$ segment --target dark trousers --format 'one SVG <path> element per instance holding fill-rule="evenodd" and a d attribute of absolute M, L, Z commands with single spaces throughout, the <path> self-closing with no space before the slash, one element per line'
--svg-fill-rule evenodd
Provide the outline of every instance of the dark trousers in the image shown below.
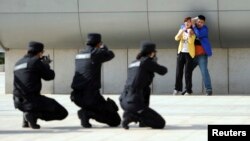
<path fill-rule="evenodd" d="M 162 116 L 152 109 L 148 107 L 146 108 L 142 111 L 136 113 L 132 113 L 127 111 L 125 111 L 123 117 L 125 119 L 130 117 L 127 117 L 133 115 L 133 119 L 136 119 L 141 123 L 147 127 L 150 127 L 156 129 L 161 129 L 165 127 L 165 121 Z"/>
<path fill-rule="evenodd" d="M 148 85 L 148 87 L 145 87 L 143 90 L 144 101 L 146 106 L 149 107 L 150 101 L 150 97 L 151 89 Z"/>
<path fill-rule="evenodd" d="M 15 107 L 24 112 L 32 113 L 31 114 L 35 117 L 46 121 L 57 120 L 61 120 L 67 117 L 68 113 L 66 109 L 56 101 L 53 99 L 40 95 L 27 99 L 18 97 L 14 97 Z"/>
<path fill-rule="evenodd" d="M 150 87 L 148 86 L 141 90 L 134 91 L 134 89 L 130 89 L 130 88 L 124 90 L 124 91 L 121 95 L 119 101 L 120 99 L 120 104 L 122 108 L 124 111 L 123 118 L 124 121 L 130 119 L 134 121 L 138 121 L 141 124 L 145 126 L 153 128 L 160 129 L 165 127 L 165 121 L 161 116 L 161 115 L 157 113 L 157 112 L 150 108 L 149 109 L 150 93 Z"/>
<path fill-rule="evenodd" d="M 189 54 L 190 53 L 179 53 L 177 57 L 176 75 L 175 90 L 180 91 L 182 91 L 183 85 L 182 81 L 183 77 L 183 69 L 185 72 L 185 80 L 186 88 L 185 86 L 186 92 L 191 93 L 192 93 L 192 76 L 193 60 Z"/>
<path fill-rule="evenodd" d="M 116 126 L 120 125 L 121 119 L 118 113 L 118 108 L 114 101 L 108 98 L 108 100 L 105 100 L 103 96 L 100 94 L 99 90 L 92 90 L 78 91 L 74 90 L 71 94 L 71 99 L 77 106 L 81 107 L 80 111 L 81 110 L 90 115 L 90 118 L 94 119 L 99 122 L 107 124 L 110 126 Z"/>

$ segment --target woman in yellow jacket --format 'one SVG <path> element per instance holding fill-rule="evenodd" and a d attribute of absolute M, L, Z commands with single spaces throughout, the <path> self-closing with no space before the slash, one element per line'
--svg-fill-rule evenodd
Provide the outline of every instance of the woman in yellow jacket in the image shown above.
<path fill-rule="evenodd" d="M 183 93 L 185 95 L 191 95 L 192 93 L 192 71 L 193 59 L 195 55 L 195 48 L 194 43 L 195 39 L 195 35 L 192 29 L 192 26 L 191 17 L 188 17 L 184 19 L 184 24 L 175 37 L 176 42 L 177 41 L 180 41 L 178 49 L 177 64 L 176 71 L 176 75 L 175 88 L 173 94 L 174 95 L 178 95 L 176 94 L 182 93 L 182 89 L 183 86 L 182 81 L 183 75 L 183 71 L 185 68 L 185 83 L 186 85 L 185 90 Z"/>

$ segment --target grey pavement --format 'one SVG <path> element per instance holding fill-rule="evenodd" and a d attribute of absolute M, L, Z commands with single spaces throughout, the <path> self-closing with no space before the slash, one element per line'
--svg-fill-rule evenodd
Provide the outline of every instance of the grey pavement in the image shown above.
<path fill-rule="evenodd" d="M 94 127 L 90 129 L 85 129 L 80 126 L 80 122 L 76 113 L 79 108 L 72 103 L 69 99 L 69 95 L 48 95 L 46 96 L 54 98 L 59 102 L 69 111 L 69 116 L 64 120 L 47 122 L 40 120 L 38 122 L 41 126 L 40 130 L 25 129 L 21 127 L 22 117 L 22 113 L 18 110 L 14 108 L 13 102 L 11 94 L 4 94 L 4 73 L 0 71 L 0 141 L 27 141 L 31 140 L 34 141 L 53 141 L 58 140 L 62 141 L 71 140 L 78 141 L 76 140 L 101 141 L 117 141 L 115 140 L 124 141 L 138 141 L 142 140 L 147 141 L 191 141 L 207 141 L 207 125 L 212 124 L 250 124 L 250 96 L 225 96 L 220 95 L 210 96 L 205 96 L 201 95 L 197 96 L 182 96 L 160 95 L 155 95 L 151 96 L 151 107 L 161 114 L 167 122 L 165 128 L 161 130 L 156 130 L 148 128 L 139 128 L 138 124 L 132 123 L 130 126 L 130 130 L 125 130 L 120 126 L 116 128 L 111 128 L 104 124 L 99 123 L 92 120 L 90 121 Z M 118 103 L 118 95 L 103 95 L 106 97 L 110 97 Z M 122 115 L 122 110 L 120 107 L 119 114 Z"/>
<path fill-rule="evenodd" d="M 21 127 L 22 117 L 22 113 L 13 107 L 12 95 L 8 94 L 9 95 L 0 95 L 0 141 L 40 141 L 44 140 L 49 141 L 66 141 L 70 140 L 77 141 L 119 141 L 138 141 L 142 140 L 147 141 L 207 141 L 207 124 L 250 124 L 250 96 L 177 96 L 155 95 L 151 97 L 151 107 L 160 113 L 165 119 L 167 123 L 164 129 L 158 130 L 147 128 L 139 128 L 137 124 L 132 123 L 130 126 L 130 130 L 125 130 L 120 126 L 116 128 L 111 128 L 104 124 L 98 123 L 93 120 L 90 121 L 94 127 L 90 129 L 85 129 L 80 126 L 80 122 L 76 113 L 79 108 L 72 103 L 69 99 L 69 95 L 48 95 L 46 96 L 54 98 L 60 103 L 69 111 L 69 116 L 65 119 L 61 121 L 55 121 L 47 122 L 40 120 L 37 121 L 41 126 L 40 130 L 25 129 Z M 110 97 L 118 103 L 118 95 L 103 95 L 106 97 Z M 119 114 L 122 115 L 122 111 L 120 107 Z"/>

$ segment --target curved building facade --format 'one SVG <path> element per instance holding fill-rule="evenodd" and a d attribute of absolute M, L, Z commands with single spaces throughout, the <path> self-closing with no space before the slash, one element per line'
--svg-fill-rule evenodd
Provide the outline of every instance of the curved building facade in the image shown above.
<path fill-rule="evenodd" d="M 153 94 L 172 93 L 174 86 L 175 78 L 176 58 L 178 42 L 174 41 L 174 37 L 180 27 L 180 25 L 185 17 L 190 16 L 194 17 L 201 14 L 206 16 L 209 29 L 209 37 L 213 47 L 213 55 L 209 60 L 209 69 L 215 94 L 250 94 L 250 77 L 248 73 L 250 70 L 249 60 L 250 48 L 250 15 L 250 1 L 246 0 L 198 0 L 116 0 L 22 0 L 0 0 L 0 41 L 2 46 L 10 50 L 5 52 L 6 58 L 5 68 L 6 74 L 6 93 L 12 93 L 13 77 L 13 67 L 15 62 L 26 53 L 26 47 L 28 42 L 32 40 L 42 41 L 46 47 L 46 54 L 50 54 L 53 60 L 52 66 L 56 73 L 56 79 L 52 82 L 45 82 L 43 88 L 43 93 L 71 93 L 70 86 L 74 71 L 74 56 L 83 48 L 87 33 L 92 32 L 97 32 L 103 34 L 103 42 L 114 50 L 116 57 L 111 61 L 103 65 L 103 86 L 102 91 L 105 93 L 120 93 L 125 83 L 127 72 L 127 66 L 135 57 L 138 52 L 139 44 L 141 40 L 153 40 L 157 45 L 159 62 L 168 67 L 169 73 L 162 77 L 157 76 L 152 86 Z M 193 92 L 199 94 L 203 93 L 202 80 L 199 68 L 194 71 L 193 78 Z"/>

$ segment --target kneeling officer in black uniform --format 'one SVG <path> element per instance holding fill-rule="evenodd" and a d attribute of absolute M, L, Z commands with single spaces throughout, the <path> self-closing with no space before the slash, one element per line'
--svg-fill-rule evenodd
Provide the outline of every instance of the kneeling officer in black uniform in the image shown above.
<path fill-rule="evenodd" d="M 125 87 L 123 92 L 120 97 L 120 102 L 121 106 L 124 110 L 122 126 L 126 129 L 130 129 L 129 128 L 128 124 L 132 122 L 139 122 L 141 125 L 153 128 L 160 129 L 165 127 L 165 121 L 159 114 L 149 107 L 150 91 L 150 85 L 154 77 L 155 72 L 161 75 L 167 74 L 167 68 L 158 64 L 156 61 L 156 45 L 149 41 L 143 41 L 141 44 L 141 52 L 137 56 L 137 60 L 131 63 L 128 68 L 128 75 Z"/>
<path fill-rule="evenodd" d="M 49 64 L 51 61 L 47 56 L 43 56 L 44 49 L 44 45 L 39 42 L 30 42 L 28 48 L 27 54 L 16 63 L 14 69 L 14 88 L 13 95 L 14 103 L 15 107 L 24 112 L 23 127 L 26 128 L 30 127 L 34 129 L 38 129 L 41 127 L 37 123 L 37 119 L 41 119 L 46 121 L 55 120 L 61 120 L 67 117 L 68 113 L 66 109 L 61 105 L 53 99 L 44 96 L 40 94 L 41 89 L 42 85 L 41 79 L 47 80 L 53 80 L 55 76 L 54 70 L 51 70 Z"/>
<path fill-rule="evenodd" d="M 94 119 L 99 122 L 107 124 L 112 127 L 120 125 L 121 119 L 118 113 L 118 108 L 115 102 L 109 98 L 106 101 L 100 93 L 99 89 L 101 88 L 101 69 L 102 63 L 110 60 L 114 57 L 114 53 L 110 50 L 104 45 L 102 43 L 101 39 L 101 35 L 97 33 L 88 34 L 87 46 L 85 50 L 80 52 L 80 54 L 76 55 L 75 64 L 75 73 L 72 84 L 71 86 L 73 90 L 71 94 L 71 100 L 77 105 L 82 108 L 78 112 L 78 116 L 81 121 L 81 125 L 86 128 L 89 128 L 93 126 L 89 123 L 89 119 Z"/>

